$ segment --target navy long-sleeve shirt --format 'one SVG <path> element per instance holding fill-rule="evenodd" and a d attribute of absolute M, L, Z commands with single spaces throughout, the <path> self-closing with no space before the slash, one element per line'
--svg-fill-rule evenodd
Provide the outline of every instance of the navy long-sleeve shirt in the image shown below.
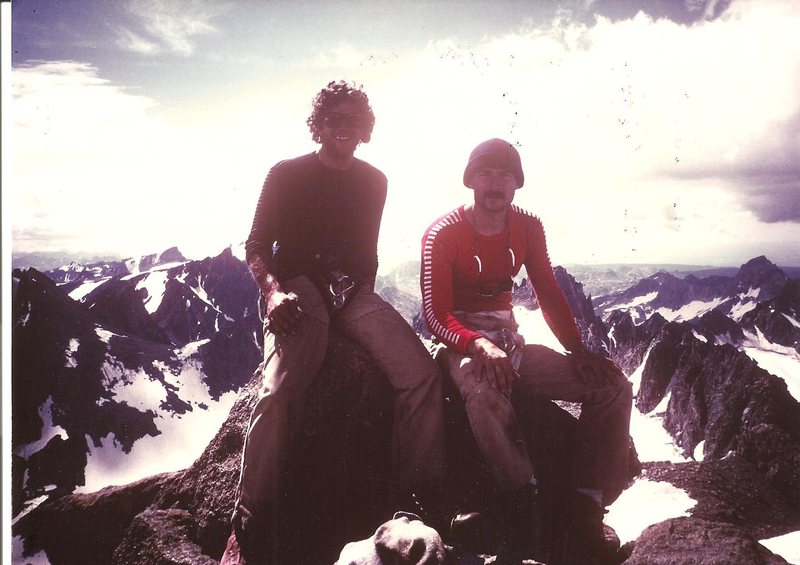
<path fill-rule="evenodd" d="M 387 178 L 380 170 L 357 158 L 348 170 L 331 169 L 322 164 L 315 153 L 279 162 L 268 173 L 258 201 L 250 234 L 246 243 L 247 262 L 255 255 L 260 256 L 271 272 L 281 281 L 300 275 L 314 276 L 320 260 L 336 259 L 338 268 L 351 275 L 364 279 L 374 277 L 377 270 L 377 242 L 387 189 Z"/>

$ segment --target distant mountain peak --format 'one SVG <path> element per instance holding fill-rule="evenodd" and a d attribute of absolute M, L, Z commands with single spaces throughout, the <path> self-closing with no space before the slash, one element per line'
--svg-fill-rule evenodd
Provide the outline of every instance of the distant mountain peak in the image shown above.
<path fill-rule="evenodd" d="M 740 274 L 745 273 L 757 273 L 778 270 L 778 267 L 763 255 L 761 255 L 748 261 L 740 267 Z"/>
<path fill-rule="evenodd" d="M 762 287 L 764 291 L 774 296 L 786 282 L 788 279 L 787 275 L 777 266 L 762 255 L 753 259 L 742 265 L 735 278 L 738 283 L 740 289 L 745 290 L 751 288 Z"/>
<path fill-rule="evenodd" d="M 155 253 L 143 256 L 139 258 L 129 258 L 124 261 L 128 267 L 131 273 L 146 271 L 157 265 L 172 263 L 182 263 L 188 261 L 177 247 L 173 246 L 160 253 Z"/>

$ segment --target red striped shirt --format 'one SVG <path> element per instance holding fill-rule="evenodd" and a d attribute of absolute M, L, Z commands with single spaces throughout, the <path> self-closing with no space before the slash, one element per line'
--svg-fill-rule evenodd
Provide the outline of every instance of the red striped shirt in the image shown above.
<path fill-rule="evenodd" d="M 560 342 L 569 350 L 573 350 L 580 345 L 580 334 L 570 307 L 555 278 L 547 251 L 544 230 L 539 218 L 512 204 L 509 213 L 509 230 L 496 235 L 483 236 L 476 233 L 472 226 L 466 219 L 463 206 L 436 220 L 426 231 L 422 239 L 421 284 L 424 317 L 431 332 L 446 345 L 466 354 L 470 341 L 480 335 L 465 325 L 455 316 L 454 311 L 476 312 L 480 311 L 511 310 L 511 292 L 491 292 L 512 276 L 517 275 L 524 264 L 546 321 Z M 481 296 L 480 288 L 492 296 Z"/>

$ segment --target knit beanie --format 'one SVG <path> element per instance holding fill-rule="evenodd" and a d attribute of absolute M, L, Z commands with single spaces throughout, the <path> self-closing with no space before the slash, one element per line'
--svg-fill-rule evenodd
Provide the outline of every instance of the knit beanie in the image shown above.
<path fill-rule="evenodd" d="M 496 138 L 480 143 L 471 153 L 463 177 L 463 183 L 467 187 L 472 175 L 480 168 L 489 167 L 503 169 L 513 174 L 520 188 L 524 182 L 524 176 L 518 151 L 509 142 Z"/>

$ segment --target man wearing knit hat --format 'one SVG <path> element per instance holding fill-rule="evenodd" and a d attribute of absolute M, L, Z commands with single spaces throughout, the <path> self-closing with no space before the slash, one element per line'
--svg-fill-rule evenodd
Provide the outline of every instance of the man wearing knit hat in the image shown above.
<path fill-rule="evenodd" d="M 632 387 L 615 363 L 586 349 L 569 305 L 556 280 L 548 256 L 543 225 L 537 217 L 512 204 L 516 192 L 525 182 L 519 152 L 505 140 L 491 139 L 478 145 L 471 153 L 463 177 L 464 184 L 473 190 L 473 202 L 458 208 L 434 221 L 422 239 L 421 285 L 425 320 L 433 335 L 446 346 L 437 357 L 463 398 L 473 435 L 497 485 L 506 535 L 504 562 L 516 563 L 537 550 L 538 513 L 535 462 L 531 461 L 511 403 L 511 392 L 523 401 L 537 397 L 582 403 L 574 475 L 575 492 L 571 504 L 577 508 L 573 524 L 575 541 L 590 549 L 582 556 L 571 555 L 567 562 L 603 562 L 603 552 L 609 551 L 603 537 L 603 508 L 617 497 L 628 482 L 629 423 L 632 400 Z M 513 278 L 524 265 L 547 324 L 568 353 L 564 355 L 541 345 L 526 345 L 512 314 Z"/>

